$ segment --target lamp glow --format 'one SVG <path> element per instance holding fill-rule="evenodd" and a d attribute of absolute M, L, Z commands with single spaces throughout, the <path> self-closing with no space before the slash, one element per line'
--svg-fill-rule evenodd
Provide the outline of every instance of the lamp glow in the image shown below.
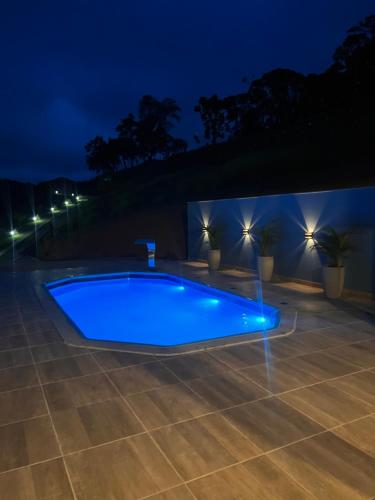
<path fill-rule="evenodd" d="M 64 203 L 66 207 L 67 205 L 67 207 L 71 205 L 71 204 L 69 200 L 65 200 Z"/>
<path fill-rule="evenodd" d="M 242 232 L 243 236 L 250 236 L 250 228 L 243 228 Z"/>
<path fill-rule="evenodd" d="M 40 219 L 38 215 L 34 215 L 32 218 L 32 220 L 34 223 L 38 223 L 40 220 Z"/>
<path fill-rule="evenodd" d="M 16 229 L 12 229 L 11 231 L 10 229 L 9 235 L 13 238 L 17 236 L 18 235 L 18 231 Z"/>
<path fill-rule="evenodd" d="M 204 233 L 208 233 L 209 231 L 209 226 L 205 225 L 203 225 L 202 228 L 202 230 Z"/>
<path fill-rule="evenodd" d="M 305 231 L 305 238 L 306 240 L 310 240 L 314 239 L 314 235 L 313 231 Z"/>
<path fill-rule="evenodd" d="M 50 209 L 51 214 L 52 213 L 55 213 L 56 211 L 56 209 L 53 205 Z"/>

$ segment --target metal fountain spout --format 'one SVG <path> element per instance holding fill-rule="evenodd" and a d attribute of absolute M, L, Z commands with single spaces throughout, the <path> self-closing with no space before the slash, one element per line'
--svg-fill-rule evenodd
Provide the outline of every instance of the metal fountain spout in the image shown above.
<path fill-rule="evenodd" d="M 134 241 L 134 244 L 139 245 L 146 245 L 148 254 L 148 267 L 153 270 L 156 266 L 155 259 L 156 246 L 156 242 L 154 240 L 148 239 L 138 239 Z"/>

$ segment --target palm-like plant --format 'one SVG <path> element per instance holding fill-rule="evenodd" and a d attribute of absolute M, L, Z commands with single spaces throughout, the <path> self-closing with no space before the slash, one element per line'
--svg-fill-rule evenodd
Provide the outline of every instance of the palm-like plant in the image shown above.
<path fill-rule="evenodd" d="M 279 236 L 278 231 L 274 223 L 271 222 L 258 229 L 256 232 L 256 244 L 258 248 L 260 257 L 265 257 L 269 256 L 270 250 L 279 240 Z"/>
<path fill-rule="evenodd" d="M 322 230 L 316 238 L 313 247 L 328 257 L 328 267 L 343 267 L 343 260 L 352 249 L 349 240 L 349 232 L 338 232 L 332 227 L 328 226 Z"/>

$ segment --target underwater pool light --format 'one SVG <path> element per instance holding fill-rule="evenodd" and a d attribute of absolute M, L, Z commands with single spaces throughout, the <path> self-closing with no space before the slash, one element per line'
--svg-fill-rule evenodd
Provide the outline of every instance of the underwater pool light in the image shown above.
<path fill-rule="evenodd" d="M 256 321 L 260 323 L 264 323 L 266 322 L 266 318 L 264 316 L 260 316 L 256 318 Z"/>

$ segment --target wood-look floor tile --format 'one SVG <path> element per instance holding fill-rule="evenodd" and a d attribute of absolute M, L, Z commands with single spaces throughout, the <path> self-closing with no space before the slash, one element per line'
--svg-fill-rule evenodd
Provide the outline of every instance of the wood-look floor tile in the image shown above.
<path fill-rule="evenodd" d="M 292 476 L 297 482 L 313 493 L 316 497 L 328 500 L 350 500 L 364 498 L 373 498 L 375 494 L 375 460 L 367 454 L 331 433 L 327 432 L 276 451 L 267 456 Z"/>
<path fill-rule="evenodd" d="M 0 427 L 0 472 L 23 466 L 29 465 L 36 462 L 50 459 L 60 455 L 50 419 L 48 416 L 43 416 L 21 422 L 5 425 Z"/>
<path fill-rule="evenodd" d="M 38 378 L 35 369 L 33 365 L 24 366 L 0 370 L 0 392 L 9 391 L 38 384 Z"/>
<path fill-rule="evenodd" d="M 179 379 L 184 381 L 196 378 L 200 378 L 219 374 L 228 369 L 228 367 L 208 354 L 203 352 L 198 353 L 178 356 L 164 360 L 163 359 L 163 364 L 169 368 Z"/>
<path fill-rule="evenodd" d="M 45 403 L 41 388 L 37 387 L 33 387 L 31 388 L 21 389 L 9 392 L 0 393 L 0 425 L 2 425 L 43 415 L 47 413 L 47 409 Z"/>
<path fill-rule="evenodd" d="M 280 395 L 279 398 L 310 417 L 325 427 L 332 427 L 358 418 L 367 415 L 373 411 L 373 407 L 365 402 L 358 399 L 340 390 L 331 383 L 323 383 L 300 389 Z"/>
<path fill-rule="evenodd" d="M 175 376 L 161 364 L 157 362 L 144 364 L 124 368 L 108 372 L 108 375 L 117 387 L 123 396 L 127 396 L 136 393 L 178 382 Z"/>
<path fill-rule="evenodd" d="M 49 383 L 57 381 L 91 374 L 99 371 L 99 368 L 97 364 L 90 355 L 84 355 L 68 358 L 58 359 L 37 364 L 36 366 L 39 372 L 42 383 Z"/>
<path fill-rule="evenodd" d="M 0 351 L 0 369 L 15 367 L 25 365 L 32 364 L 33 361 L 30 350 L 27 346 L 26 348 L 15 349 L 11 350 L 6 350 Z"/>
<path fill-rule="evenodd" d="M 220 349 L 215 349 L 210 351 L 210 355 L 219 361 L 234 369 L 244 368 L 253 365 L 264 363 L 266 358 L 266 355 L 263 349 L 263 344 L 259 342 L 259 346 L 249 344 L 241 345 Z"/>
<path fill-rule="evenodd" d="M 101 444 L 142 432 L 143 428 L 127 405 L 121 398 L 102 401 L 83 406 L 52 412 L 52 417 L 64 453 L 68 453 L 93 446 Z"/>
<path fill-rule="evenodd" d="M 330 328 L 324 329 L 324 335 L 341 343 L 346 344 L 355 342 L 360 341 L 371 340 L 373 337 L 367 332 L 360 328 L 357 328 L 355 324 L 346 326 L 340 325 Z"/>
<path fill-rule="evenodd" d="M 96 360 L 102 368 L 104 370 L 108 370 L 131 366 L 144 363 L 148 363 L 154 361 L 153 356 L 133 353 L 124 352 L 116 351 L 98 351 L 93 354 Z"/>
<path fill-rule="evenodd" d="M 66 457 L 67 464 L 76 494 L 78 500 L 109 499 L 133 500 L 159 492 L 177 485 L 181 482 L 174 471 L 149 437 L 145 435 L 141 435 L 73 454 Z"/>
<path fill-rule="evenodd" d="M 184 480 L 189 480 L 249 458 L 262 452 L 247 440 L 221 415 L 212 414 L 206 416 L 157 430 L 152 433 L 158 444 Z"/>
<path fill-rule="evenodd" d="M 118 396 L 117 392 L 111 383 L 107 379 L 105 375 L 100 373 L 83 377 L 75 378 L 55 383 L 45 385 L 44 388 L 48 404 L 52 411 L 60 411 L 87 405 L 93 403 L 114 398 Z"/>
<path fill-rule="evenodd" d="M 33 333 L 28 334 L 28 341 L 30 346 L 34 346 L 41 345 L 58 342 L 62 342 L 62 339 L 56 330 L 52 330 L 48 331 Z"/>
<path fill-rule="evenodd" d="M 296 356 L 306 354 L 312 350 L 308 348 L 307 343 L 305 346 L 304 342 L 300 342 L 293 337 L 289 336 L 284 338 L 272 339 L 268 342 L 268 355 L 277 358 L 281 359 Z"/>
<path fill-rule="evenodd" d="M 147 500 L 194 500 L 193 496 L 186 486 L 178 486 L 162 493 L 159 493 L 148 498 Z"/>
<path fill-rule="evenodd" d="M 37 464 L 5 473 L 0 475 L 0 500 L 73 500 L 73 496 L 62 459 L 58 458 L 50 461 Z"/>
<path fill-rule="evenodd" d="M 325 334 L 325 330 L 305 332 L 297 332 L 290 336 L 299 345 L 303 346 L 305 353 L 313 352 L 319 350 L 323 350 L 335 347 L 342 345 L 343 342 L 339 340 L 335 337 L 330 336 L 329 334 Z"/>
<path fill-rule="evenodd" d="M 39 346 L 35 346 L 31 348 L 35 362 L 38 363 L 58 359 L 77 356 L 86 354 L 90 351 L 88 349 L 70 346 L 62 342 L 56 342 Z"/>
<path fill-rule="evenodd" d="M 18 335 L 0 337 L 0 351 L 2 351 L 12 349 L 16 349 L 29 346 L 28 345 L 28 339 L 26 335 L 22 334 Z"/>
<path fill-rule="evenodd" d="M 364 451 L 375 458 L 375 416 L 371 415 L 339 427 L 331 431 L 336 435 L 352 444 L 354 446 Z"/>
<path fill-rule="evenodd" d="M 33 334 L 37 334 L 47 332 L 56 331 L 54 325 L 51 320 L 47 319 L 42 319 L 38 318 L 35 320 L 29 321 L 24 319 L 24 322 L 26 331 L 29 335 Z"/>
<path fill-rule="evenodd" d="M 174 423 L 187 419 L 199 416 L 210 411 L 209 405 L 202 400 L 183 384 L 174 384 L 142 393 L 132 395 L 128 397 L 128 400 L 138 416 L 147 428 L 149 429 Z"/>
<path fill-rule="evenodd" d="M 329 354 L 329 351 L 322 351 L 294 358 L 291 361 L 296 369 L 300 368 L 311 373 L 315 377 L 321 381 L 345 375 L 359 370 L 358 366 L 349 363 L 338 358 L 333 355 Z"/>
<path fill-rule="evenodd" d="M 363 371 L 365 372 L 356 373 L 348 376 L 342 377 L 331 382 L 333 385 L 341 390 L 361 399 L 366 402 L 375 407 L 375 371 Z"/>
<path fill-rule="evenodd" d="M 375 340 L 373 341 L 368 341 L 351 344 L 336 348 L 329 351 L 332 355 L 363 368 L 370 368 L 375 367 Z"/>
<path fill-rule="evenodd" d="M 0 338 L 9 336 L 13 336 L 24 335 L 24 328 L 22 322 L 18 322 L 11 325 L 6 325 L 1 324 L 0 329 Z"/>
<path fill-rule="evenodd" d="M 318 382 L 320 380 L 313 376 L 308 368 L 309 367 L 298 366 L 294 366 L 293 359 L 286 361 L 274 361 L 268 364 L 257 365 L 240 370 L 240 373 L 247 377 L 266 389 L 273 393 L 277 393 L 293 389 Z"/>
<path fill-rule="evenodd" d="M 242 403 L 252 401 L 269 395 L 269 392 L 261 388 L 250 380 L 239 373 L 229 370 L 214 376 L 212 376 L 201 379 L 194 379 L 186 383 L 191 389 L 205 400 L 214 409 L 222 409 Z"/>
<path fill-rule="evenodd" d="M 294 441 L 307 437 L 324 430 L 324 428 L 290 406 L 276 398 L 269 398 L 224 411 L 223 414 L 258 447 L 264 451 L 269 451 L 275 448 L 286 445 Z"/>
<path fill-rule="evenodd" d="M 308 492 L 301 487 L 287 474 L 266 457 L 259 457 L 254 459 L 201 478 L 189 483 L 189 487 L 193 492 L 197 500 L 277 500 L 305 500 L 314 498 Z"/>

